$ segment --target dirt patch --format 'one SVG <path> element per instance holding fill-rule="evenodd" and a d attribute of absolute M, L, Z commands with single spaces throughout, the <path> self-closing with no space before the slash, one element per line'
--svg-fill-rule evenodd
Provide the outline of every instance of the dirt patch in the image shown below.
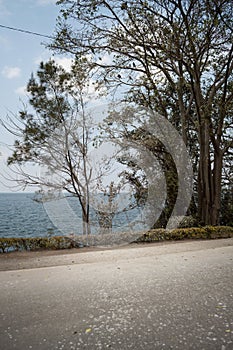
<path fill-rule="evenodd" d="M 141 244 L 130 244 L 122 246 L 118 246 L 105 248 L 101 247 L 79 248 L 50 251 L 43 250 L 37 251 L 29 251 L 15 252 L 0 254 L 0 271 L 4 271 L 24 269 L 28 269 L 76 264 L 84 264 L 96 262 L 115 261 L 133 259 L 143 256 L 152 256 L 174 252 L 175 253 L 182 251 L 209 249 L 213 249 L 225 246 L 233 246 L 233 238 L 226 239 L 197 241 L 191 241 L 189 240 L 176 242 L 174 241 L 169 241 L 157 243 Z"/>

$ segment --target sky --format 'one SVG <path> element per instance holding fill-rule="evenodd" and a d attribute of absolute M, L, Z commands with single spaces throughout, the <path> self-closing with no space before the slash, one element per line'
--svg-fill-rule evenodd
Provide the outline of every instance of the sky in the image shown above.
<path fill-rule="evenodd" d="M 43 43 L 49 43 L 49 39 L 41 37 L 7 29 L 0 26 L 0 92 L 0 119 L 5 120 L 7 115 L 16 114 L 27 100 L 25 88 L 27 84 L 32 72 L 36 72 L 41 61 L 45 61 L 51 57 L 53 53 L 48 50 Z M 17 28 L 45 35 L 53 35 L 57 17 L 59 13 L 59 8 L 56 4 L 56 0 L 0 0 L 0 25 Z M 6 145 L 11 145 L 14 141 L 13 137 L 0 125 L 0 192 L 9 192 L 9 188 L 4 186 L 9 184 L 3 179 L 2 175 L 6 176 L 7 169 L 5 164 L 10 152 Z M 69 63 L 69 59 L 64 57 L 57 57 L 57 60 L 65 65 Z"/>
<path fill-rule="evenodd" d="M 45 37 L 24 33 L 21 31 L 12 30 L 4 27 L 9 27 L 32 32 L 47 36 L 53 36 L 55 29 L 57 17 L 59 14 L 60 7 L 56 5 L 56 0 L 0 0 L 0 93 L 0 120 L 6 121 L 7 115 L 12 116 L 16 116 L 19 111 L 23 109 L 24 105 L 28 105 L 28 95 L 26 91 L 26 87 L 32 73 L 36 73 L 39 67 L 40 61 L 46 61 L 52 57 L 58 63 L 68 70 L 71 64 L 71 57 L 63 56 L 57 54 L 49 50 L 46 46 L 51 40 Z M 6 178 L 12 177 L 13 174 L 6 165 L 8 157 L 13 153 L 10 149 L 16 139 L 0 124 L 0 192 L 9 192 L 17 190 L 16 183 L 7 181 Z M 92 80 L 89 85 L 87 97 L 88 101 L 92 107 L 105 106 L 106 102 L 105 97 L 99 98 L 95 90 L 95 82 Z M 101 58 L 107 62 L 111 59 L 108 55 Z M 36 189 L 28 187 L 26 192 L 34 192 Z"/>

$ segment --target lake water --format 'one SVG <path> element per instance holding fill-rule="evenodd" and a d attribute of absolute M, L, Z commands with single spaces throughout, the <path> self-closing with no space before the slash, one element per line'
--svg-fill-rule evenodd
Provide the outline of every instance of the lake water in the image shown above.
<path fill-rule="evenodd" d="M 46 212 L 42 203 L 39 203 L 33 200 L 35 194 L 29 193 L 0 193 L 0 237 L 27 237 L 46 236 L 49 232 L 53 232 L 57 234 L 60 234 L 59 230 L 55 227 L 49 218 Z"/>
<path fill-rule="evenodd" d="M 0 193 L 0 237 L 30 237 L 47 236 L 50 234 L 57 235 L 82 234 L 82 228 L 81 211 L 77 199 L 73 198 L 50 202 L 43 204 L 34 200 L 35 196 L 33 193 Z M 120 232 L 125 222 L 132 221 L 140 212 L 134 209 L 125 213 L 118 214 L 114 217 L 113 226 L 113 232 Z M 92 221 L 94 224 L 92 227 L 92 233 L 97 233 L 99 229 L 96 218 L 92 212 Z"/>

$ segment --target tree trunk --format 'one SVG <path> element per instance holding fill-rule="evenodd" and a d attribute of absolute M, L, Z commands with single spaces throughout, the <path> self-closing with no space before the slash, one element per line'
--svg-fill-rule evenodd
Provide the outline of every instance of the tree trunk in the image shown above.
<path fill-rule="evenodd" d="M 87 196 L 85 196 L 82 200 L 82 212 L 83 230 L 83 235 L 87 236 L 91 234 L 91 231 L 89 219 L 89 205 L 88 201 L 89 201 Z"/>
<path fill-rule="evenodd" d="M 223 158 L 223 154 L 220 149 L 219 151 L 215 151 L 214 163 L 214 167 L 212 173 L 212 191 L 213 195 L 212 197 L 211 224 L 214 225 L 219 225 L 219 220 L 221 204 L 221 186 L 222 170 Z"/>
<path fill-rule="evenodd" d="M 88 245 L 88 237 L 91 233 L 89 218 L 87 214 L 86 213 L 82 213 L 83 229 L 83 236 L 86 236 L 87 240 L 86 242 Z"/>
<path fill-rule="evenodd" d="M 223 153 L 220 148 L 214 150 L 214 158 L 213 169 L 211 169 L 210 150 L 210 137 L 208 121 L 205 121 L 200 129 L 200 151 L 199 170 L 198 193 L 198 207 L 199 219 L 202 225 L 219 225 L 219 218 L 221 202 L 221 185 L 222 173 Z"/>
<path fill-rule="evenodd" d="M 212 220 L 211 219 L 211 176 L 210 153 L 209 129 L 209 122 L 205 119 L 200 127 L 200 131 L 199 136 L 200 140 L 200 152 L 198 182 L 198 209 L 200 223 L 204 225 L 210 225 Z"/>

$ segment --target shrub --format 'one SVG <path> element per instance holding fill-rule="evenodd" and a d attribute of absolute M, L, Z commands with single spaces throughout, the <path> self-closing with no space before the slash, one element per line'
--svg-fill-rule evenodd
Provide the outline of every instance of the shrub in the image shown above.
<path fill-rule="evenodd" d="M 204 227 L 180 228 L 171 230 L 159 229 L 153 229 L 149 231 L 144 233 L 134 242 L 138 243 L 143 242 L 143 243 L 158 242 L 169 240 L 174 240 L 172 241 L 187 239 L 211 239 L 228 238 L 233 237 L 233 227 L 227 226 L 206 226 Z M 73 236 L 51 236 L 51 237 L 7 238 L 0 238 L 0 253 L 15 251 L 31 251 L 43 249 L 54 250 L 58 249 L 62 249 L 79 248 L 83 246 L 79 241 L 77 237 Z"/>
<path fill-rule="evenodd" d="M 3 253 L 13 251 L 31 251 L 43 249 L 53 250 L 60 249 L 65 249 L 76 248 L 80 247 L 79 242 L 70 237 L 58 236 L 54 236 L 52 237 L 39 237 L 17 238 L 0 238 L 0 253 Z"/>
<path fill-rule="evenodd" d="M 178 227 L 179 228 L 188 228 L 197 227 L 198 225 L 198 220 L 192 216 L 184 216 L 184 217 L 180 223 Z"/>
<path fill-rule="evenodd" d="M 182 228 L 172 229 L 174 230 L 157 229 L 151 230 L 145 233 L 135 241 L 138 243 L 141 242 L 157 242 L 167 240 L 172 240 L 195 239 L 209 239 L 228 238 L 233 237 L 233 227 L 223 226 L 207 226 L 203 227 Z"/>

